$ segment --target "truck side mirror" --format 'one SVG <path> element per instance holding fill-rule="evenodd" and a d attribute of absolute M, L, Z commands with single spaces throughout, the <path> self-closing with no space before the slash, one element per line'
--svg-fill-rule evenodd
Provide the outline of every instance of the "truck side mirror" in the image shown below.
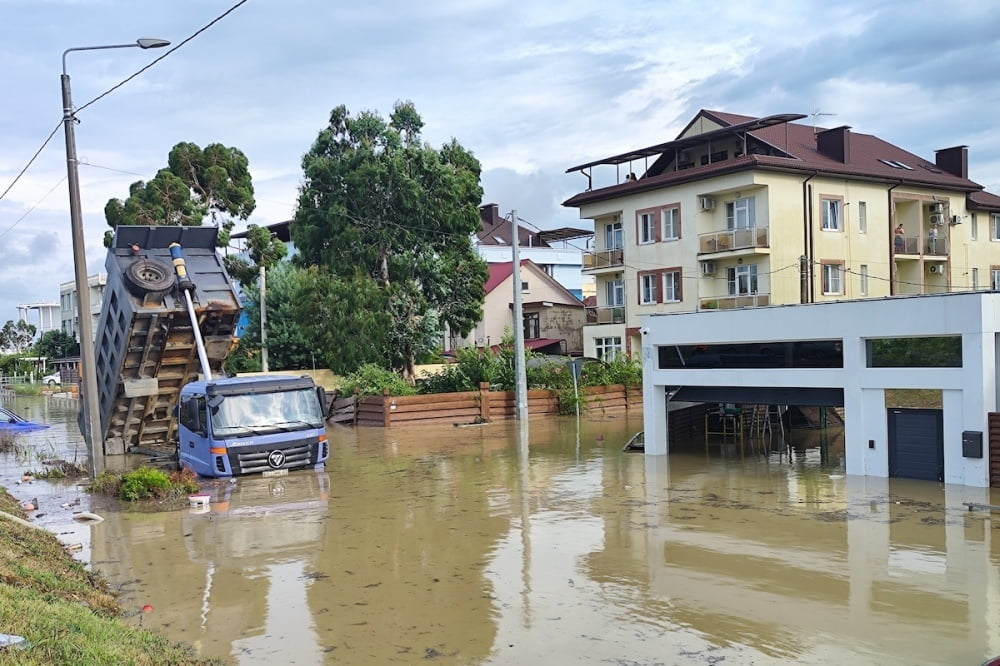
<path fill-rule="evenodd" d="M 323 412 L 325 418 L 326 404 L 326 393 L 324 387 L 318 385 L 316 388 L 317 397 L 321 408 L 321 412 Z"/>

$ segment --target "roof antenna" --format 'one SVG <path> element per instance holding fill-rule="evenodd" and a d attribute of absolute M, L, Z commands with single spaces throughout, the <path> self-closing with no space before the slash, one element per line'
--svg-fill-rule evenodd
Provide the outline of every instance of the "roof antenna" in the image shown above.
<path fill-rule="evenodd" d="M 814 106 L 811 114 L 809 115 L 812 117 L 813 125 L 813 130 L 814 136 L 818 133 L 817 128 L 816 121 L 817 117 L 824 116 L 836 116 L 837 114 L 833 113 L 821 112 L 818 106 Z"/>

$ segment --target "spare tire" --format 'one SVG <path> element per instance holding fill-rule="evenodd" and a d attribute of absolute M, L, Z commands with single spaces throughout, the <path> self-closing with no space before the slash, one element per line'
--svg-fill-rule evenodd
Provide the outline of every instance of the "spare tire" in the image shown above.
<path fill-rule="evenodd" d="M 173 288 L 175 280 L 172 266 L 156 259 L 142 258 L 135 261 L 127 267 L 124 273 L 125 284 L 130 292 L 135 296 L 142 297 L 148 294 L 165 294 Z"/>

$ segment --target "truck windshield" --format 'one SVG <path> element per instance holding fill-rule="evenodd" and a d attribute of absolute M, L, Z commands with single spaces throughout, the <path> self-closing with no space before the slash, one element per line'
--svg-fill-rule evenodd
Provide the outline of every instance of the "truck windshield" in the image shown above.
<path fill-rule="evenodd" d="M 212 410 L 212 430 L 217 436 L 260 434 L 264 432 L 285 431 L 323 427 L 323 419 L 315 390 L 310 389 L 240 395 L 227 395 L 217 407 Z"/>

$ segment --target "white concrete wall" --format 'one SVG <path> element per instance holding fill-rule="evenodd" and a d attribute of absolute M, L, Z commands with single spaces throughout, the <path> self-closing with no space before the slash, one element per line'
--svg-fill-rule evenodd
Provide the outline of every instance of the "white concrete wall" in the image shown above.
<path fill-rule="evenodd" d="M 792 387 L 835 387 L 844 388 L 846 425 L 845 433 L 847 474 L 888 476 L 887 420 L 884 393 L 885 388 L 938 389 L 943 391 L 945 482 L 973 486 L 988 486 L 988 453 L 981 460 L 962 457 L 961 435 L 964 430 L 983 431 L 985 448 L 988 412 L 997 411 L 997 334 L 1000 329 L 1000 293 L 975 293 L 926 296 L 650 316 L 642 317 L 646 449 L 651 455 L 668 452 L 665 417 L 657 403 L 662 401 L 663 387 L 679 386 Z M 761 369 L 658 369 L 658 345 L 745 343 L 814 339 L 843 339 L 843 368 Z M 866 338 L 941 336 L 962 335 L 962 368 L 866 368 Z"/>

